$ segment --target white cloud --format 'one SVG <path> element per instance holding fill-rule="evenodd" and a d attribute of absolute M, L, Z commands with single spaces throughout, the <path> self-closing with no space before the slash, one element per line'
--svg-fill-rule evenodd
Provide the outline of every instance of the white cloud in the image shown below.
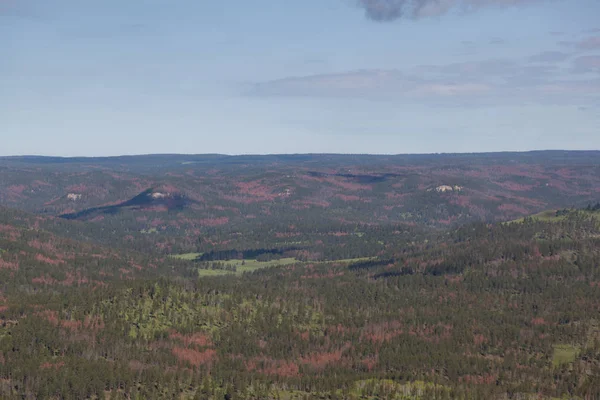
<path fill-rule="evenodd" d="M 600 73 L 600 56 L 584 56 L 574 59 L 572 69 L 560 65 L 571 55 L 559 52 L 543 52 L 521 60 L 497 59 L 441 65 L 424 65 L 406 71 L 394 70 L 364 70 L 330 74 L 286 78 L 255 84 L 249 94 L 260 96 L 294 96 L 384 99 L 452 106 L 473 106 L 499 104 L 588 104 L 600 101 L 600 90 L 599 79 L 581 80 L 581 73 Z"/>

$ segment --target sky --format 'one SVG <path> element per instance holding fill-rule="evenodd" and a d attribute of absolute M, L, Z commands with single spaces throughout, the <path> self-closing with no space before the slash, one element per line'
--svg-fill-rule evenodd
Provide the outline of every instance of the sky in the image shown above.
<path fill-rule="evenodd" d="M 302 0 L 205 1 L 187 0 L 0 0 L 0 155 L 95 156 L 160 153 L 270 154 L 275 153 L 367 153 L 384 154 L 513 151 L 548 149 L 600 149 L 600 0 Z"/>

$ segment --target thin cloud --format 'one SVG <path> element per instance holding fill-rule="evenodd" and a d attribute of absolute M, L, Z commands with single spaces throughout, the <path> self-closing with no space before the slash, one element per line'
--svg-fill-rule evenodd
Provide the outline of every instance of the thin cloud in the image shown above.
<path fill-rule="evenodd" d="M 29 2 L 23 2 L 15 0 L 0 0 L 0 17 L 8 17 L 24 19 L 30 19 L 35 20 L 42 19 L 39 13 L 36 11 L 34 9 Z"/>
<path fill-rule="evenodd" d="M 600 49 L 600 36 L 593 36 L 589 37 L 576 41 L 564 41 L 560 42 L 560 44 L 581 50 L 595 50 Z"/>
<path fill-rule="evenodd" d="M 411 93 L 418 95 L 423 95 L 427 96 L 431 95 L 436 96 L 456 96 L 465 95 L 482 94 L 492 89 L 489 86 L 484 84 L 475 83 L 451 84 L 431 83 L 433 84 L 425 84 L 417 86 Z"/>
<path fill-rule="evenodd" d="M 564 61 L 570 57 L 570 54 L 558 51 L 546 51 L 533 55 L 528 58 L 529 61 L 535 63 L 549 63 L 560 62 Z"/>
<path fill-rule="evenodd" d="M 511 60 L 503 59 L 493 59 L 483 61 L 455 63 L 443 65 L 423 65 L 418 67 L 419 71 L 430 76 L 449 77 L 468 77 L 472 78 L 493 77 L 512 75 L 516 73 L 519 67 L 517 63 Z"/>
<path fill-rule="evenodd" d="M 570 54 L 557 52 L 545 52 L 534 55 L 522 60 L 496 59 L 441 65 L 423 65 L 407 70 L 364 70 L 333 74 L 328 74 L 293 77 L 258 83 L 252 86 L 247 94 L 255 96 L 299 96 L 385 99 L 432 104 L 476 106 L 486 104 L 512 104 L 532 102 L 547 104 L 575 104 L 588 103 L 600 100 L 600 79 L 581 80 L 581 72 L 593 73 L 600 72 L 600 56 L 588 56 L 575 59 L 571 70 L 553 64 L 567 60 Z"/>
<path fill-rule="evenodd" d="M 414 89 L 415 81 L 411 78 L 396 70 L 360 70 L 358 71 L 350 71 L 345 73 L 327 74 L 285 78 L 256 84 L 250 89 L 249 94 L 264 96 L 315 96 L 319 97 L 340 96 L 368 96 L 376 93 L 383 94 L 391 91 L 404 92 Z"/>
<path fill-rule="evenodd" d="M 576 58 L 573 62 L 573 71 L 577 73 L 600 73 L 600 55 L 593 56 L 583 56 Z"/>
<path fill-rule="evenodd" d="M 600 93 L 600 79 L 593 79 L 589 80 L 566 80 L 553 82 L 538 86 L 538 90 L 541 94 L 548 95 L 558 95 L 562 96 L 569 95 L 577 95 L 592 96 L 598 100 L 598 93 Z"/>
<path fill-rule="evenodd" d="M 591 37 L 584 39 L 576 44 L 578 48 L 587 50 L 600 49 L 600 36 L 594 36 L 596 37 Z"/>

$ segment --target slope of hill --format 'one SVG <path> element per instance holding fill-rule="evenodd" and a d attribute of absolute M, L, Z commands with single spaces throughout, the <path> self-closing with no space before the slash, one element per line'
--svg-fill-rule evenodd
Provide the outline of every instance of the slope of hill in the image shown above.
<path fill-rule="evenodd" d="M 100 397 L 248 399 L 360 398 L 419 399 L 442 398 L 597 398 L 600 394 L 600 231 L 598 211 L 572 211 L 553 221 L 528 218 L 518 224 L 470 224 L 446 231 L 423 231 L 417 236 L 402 233 L 402 229 L 362 232 L 366 238 L 376 236 L 383 244 L 376 257 L 344 262 L 299 262 L 246 274 L 181 280 L 139 275 L 131 268 L 133 280 L 78 287 L 46 283 L 6 285 L 0 301 L 0 396 L 12 398 L 96 398 Z M 3 228 L 2 262 L 20 267 L 2 270 L 20 274 L 23 264 L 49 258 L 53 267 L 69 270 L 82 262 L 67 255 L 71 253 L 92 255 L 101 250 L 70 242 L 51 243 L 53 236 L 33 229 L 9 228 Z M 113 271 L 128 263 L 132 255 L 115 251 L 109 262 Z M 373 245 L 353 241 L 356 253 L 371 256 Z M 102 280 L 99 272 L 90 279 Z M 39 235 L 39 245 L 30 235 Z"/>
<path fill-rule="evenodd" d="M 38 291 L 51 287 L 53 291 L 60 287 L 73 286 L 81 286 L 91 291 L 104 286 L 109 282 L 133 279 L 156 277 L 173 273 L 175 268 L 181 275 L 193 265 L 186 261 L 150 255 L 101 246 L 92 242 L 89 238 L 85 241 L 75 239 L 84 228 L 80 223 L 72 223 L 58 219 L 31 215 L 23 212 L 0 207 L 0 287 L 2 292 Z"/>

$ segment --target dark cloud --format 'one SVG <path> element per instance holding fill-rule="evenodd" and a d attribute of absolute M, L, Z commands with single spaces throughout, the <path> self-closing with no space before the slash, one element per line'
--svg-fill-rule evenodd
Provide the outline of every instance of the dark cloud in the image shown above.
<path fill-rule="evenodd" d="M 360 4 L 365 10 L 366 15 L 371 19 L 375 21 L 379 21 L 383 22 L 396 20 L 403 16 L 406 6 L 407 0 L 360 0 Z"/>
<path fill-rule="evenodd" d="M 358 0 L 358 5 L 364 9 L 367 17 L 375 21 L 386 22 L 397 20 L 406 16 L 415 19 L 442 15 L 447 13 L 454 9 L 458 9 L 462 11 L 473 11 L 483 7 L 492 6 L 513 6 L 544 0 Z"/>

